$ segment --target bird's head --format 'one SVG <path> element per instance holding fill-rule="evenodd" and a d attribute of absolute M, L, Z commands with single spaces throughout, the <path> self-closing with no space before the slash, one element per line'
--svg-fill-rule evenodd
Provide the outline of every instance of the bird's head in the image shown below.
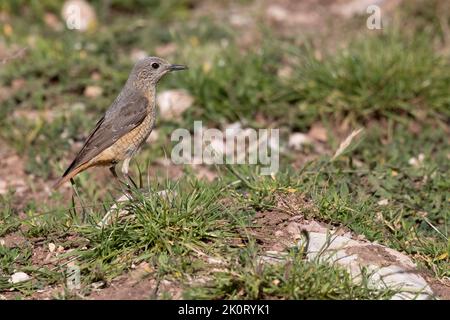
<path fill-rule="evenodd" d="M 135 65 L 132 72 L 133 78 L 135 84 L 142 88 L 148 88 L 156 85 L 163 76 L 169 72 L 174 71 L 184 70 L 188 68 L 187 66 L 183 65 L 175 64 L 171 64 L 165 60 L 161 58 L 157 57 L 147 57 L 138 61 Z"/>

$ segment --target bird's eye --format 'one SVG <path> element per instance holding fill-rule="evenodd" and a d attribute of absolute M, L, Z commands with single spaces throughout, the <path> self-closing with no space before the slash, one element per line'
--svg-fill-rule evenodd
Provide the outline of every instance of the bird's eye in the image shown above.
<path fill-rule="evenodd" d="M 158 69 L 160 65 L 157 63 L 152 63 L 152 65 L 151 65 L 153 69 Z"/>

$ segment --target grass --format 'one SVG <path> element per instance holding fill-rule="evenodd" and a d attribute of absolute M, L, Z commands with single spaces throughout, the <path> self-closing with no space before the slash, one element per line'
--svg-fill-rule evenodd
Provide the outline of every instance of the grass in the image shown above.
<path fill-rule="evenodd" d="M 194 29 L 174 27 L 174 32 L 149 33 L 154 21 L 139 21 L 131 24 L 119 15 L 109 27 L 94 34 L 52 33 L 47 38 L 37 38 L 27 55 L 27 64 L 13 61 L 0 71 L 2 84 L 9 86 L 14 79 L 26 79 L 26 85 L 13 92 L 0 111 L 3 127 L 0 136 L 29 158 L 28 169 L 45 178 L 52 176 L 60 161 L 68 152 L 71 140 L 82 141 L 86 133 L 117 94 L 125 81 L 132 64 L 128 55 L 134 47 L 152 52 L 157 45 L 175 41 L 180 48 L 171 59 L 191 65 L 191 72 L 168 78 L 161 84 L 161 88 L 172 87 L 186 88 L 195 98 L 195 106 L 189 109 L 180 125 L 190 128 L 194 120 L 203 120 L 212 127 L 236 121 L 255 127 L 263 125 L 254 120 L 257 116 L 272 126 L 285 128 L 289 131 L 305 130 L 318 121 L 364 123 L 372 119 L 391 119 L 401 122 L 410 120 L 421 121 L 425 118 L 446 123 L 448 119 L 450 99 L 447 92 L 450 78 L 445 70 L 449 67 L 449 60 L 439 55 L 429 46 L 430 36 L 425 34 L 408 37 L 395 30 L 388 30 L 381 34 L 355 40 L 348 48 L 319 59 L 312 54 L 319 48 L 297 47 L 279 41 L 270 33 L 260 49 L 251 49 L 244 52 L 236 45 L 233 33 L 204 18 Z M 10 40 L 28 47 L 25 25 L 18 23 L 13 25 L 14 34 Z M 285 81 L 278 76 L 279 69 L 285 60 L 292 61 L 293 76 Z M 100 86 L 104 92 L 93 100 L 82 95 L 86 87 L 91 85 Z M 48 30 L 44 26 L 37 24 L 38 30 Z M 92 79 L 94 73 L 100 75 L 100 79 Z M 34 113 L 31 118 L 26 116 L 31 109 Z M 123 28 L 129 29 L 125 38 Z M 45 116 L 49 113 L 53 115 L 51 119 Z"/>
<path fill-rule="evenodd" d="M 378 299 L 385 299 L 391 297 L 394 292 L 389 290 L 375 290 L 368 287 L 366 277 L 361 281 L 363 285 L 358 285 L 353 282 L 350 276 L 345 270 L 316 262 L 306 262 L 303 258 L 301 252 L 291 252 L 285 263 L 271 264 L 262 264 L 258 257 L 258 251 L 252 242 L 248 247 L 242 250 L 229 271 L 216 273 L 213 281 L 205 286 L 194 287 L 187 290 L 185 294 L 188 299 L 283 299 Z"/>
<path fill-rule="evenodd" d="M 310 54 L 306 56 L 299 56 L 300 64 L 295 70 L 298 75 L 295 79 L 296 89 L 302 110 L 313 110 L 324 118 L 337 117 L 344 118 L 348 117 L 354 124 L 369 119 L 383 118 L 396 119 L 403 122 L 408 118 L 416 119 L 426 117 L 439 118 L 443 121 L 449 118 L 449 97 L 446 89 L 450 83 L 450 79 L 445 71 L 448 66 L 448 60 L 436 54 L 428 44 L 429 38 L 419 35 L 413 38 L 402 36 L 399 31 L 388 31 L 378 36 L 356 40 L 347 48 L 329 57 L 318 60 Z"/>
<path fill-rule="evenodd" d="M 183 257 L 190 253 L 203 250 L 207 241 L 212 248 L 219 239 L 226 240 L 233 225 L 225 222 L 225 213 L 216 202 L 220 193 L 220 189 L 211 189 L 198 182 L 190 182 L 194 185 L 179 186 L 174 187 L 168 186 L 164 189 L 168 195 L 157 195 L 151 198 L 141 193 L 136 194 L 137 201 L 132 202 L 127 209 L 135 214 L 133 221 L 119 222 L 102 229 L 92 227 L 79 230 L 89 238 L 89 242 L 95 249 L 86 253 L 81 252 L 83 259 L 99 262 L 106 266 L 127 268 L 127 264 L 122 265 L 116 261 L 122 261 L 123 256 L 133 256 L 137 262 L 153 255 L 162 254 L 179 257 Z M 155 190 L 149 190 L 149 194 L 156 194 Z M 173 200 L 173 194 L 177 195 Z"/>
<path fill-rule="evenodd" d="M 189 64 L 190 72 L 170 76 L 161 83 L 160 89 L 183 88 L 193 95 L 195 102 L 181 120 L 159 122 L 160 137 L 157 142 L 145 148 L 137 161 L 153 165 L 155 160 L 171 150 L 170 132 L 177 127 L 191 128 L 194 120 L 203 120 L 208 126 L 221 127 L 239 120 L 244 126 L 281 128 L 283 141 L 292 132 L 306 132 L 320 121 L 328 130 L 328 140 L 321 145 L 323 150 L 308 149 L 316 157 L 299 169 L 292 166 L 296 158 L 307 156 L 286 148 L 281 158 L 282 170 L 273 177 L 260 176 L 254 167 L 233 167 L 234 172 L 218 167 L 218 179 L 213 182 L 198 181 L 192 169 L 184 168 L 184 177 L 178 181 L 150 179 L 145 185 L 146 192 L 135 190 L 133 202 L 119 205 L 134 214 L 101 229 L 97 225 L 115 199 L 116 186 L 106 189 L 91 171 L 77 178 L 89 218 L 85 223 L 79 220 L 80 207 L 74 211 L 58 192 L 52 192 L 52 205 L 42 204 L 40 199 L 28 200 L 17 209 L 14 192 L 0 196 L 0 238 L 14 234 L 25 239 L 23 244 L 11 247 L 0 245 L 0 292 L 15 288 L 26 298 L 49 285 L 57 285 L 65 289 L 64 275 L 66 264 L 73 260 L 81 267 L 84 294 L 90 293 L 92 282 L 108 282 L 145 261 L 149 264 L 156 278 L 170 280 L 184 289 L 183 297 L 227 299 L 382 299 L 392 297 L 393 291 L 369 289 L 365 281 L 355 285 L 346 270 L 303 259 L 302 252 L 291 252 L 284 263 L 261 266 L 258 259 L 262 251 L 249 232 L 255 213 L 275 208 L 275 194 L 303 193 L 313 203 L 315 210 L 302 212 L 305 216 L 336 225 L 344 225 L 354 232 L 407 254 L 424 270 L 441 280 L 450 278 L 449 199 L 449 145 L 450 95 L 449 58 L 441 50 L 445 43 L 445 31 L 435 13 L 438 0 L 424 12 L 422 0 L 400 8 L 400 21 L 378 33 L 358 33 L 346 48 L 328 51 L 308 39 L 298 46 L 275 33 L 264 33 L 264 40 L 250 48 L 241 48 L 233 29 L 210 18 L 197 18 L 192 22 L 189 13 L 198 1 L 166 2 L 159 10 L 144 14 L 148 8 L 135 12 L 136 1 L 113 2 L 100 18 L 100 26 L 94 34 L 51 30 L 40 18 L 43 12 L 59 12 L 57 1 L 32 1 L 32 7 L 23 13 L 23 2 L 3 1 L 0 8 L 10 15 L 11 34 L 4 34 L 2 41 L 8 46 L 29 47 L 25 58 L 11 61 L 0 68 L 0 86 L 9 92 L 0 109 L 0 136 L 24 159 L 26 172 L 47 182 L 58 175 L 87 133 L 121 88 L 132 65 L 130 54 L 134 48 L 154 53 L 159 46 L 175 42 L 177 50 L 166 57 L 171 61 Z M 344 123 L 348 127 L 365 127 L 364 137 L 333 162 L 329 154 L 338 148 Z M 32 253 L 39 249 L 47 253 L 50 242 L 65 249 L 47 265 L 33 261 Z M 9 275 L 18 270 L 32 275 L 31 281 L 15 285 L 8 283 Z M 84 96 L 86 86 L 100 86 L 104 92 L 94 99 Z M 208 257 L 225 262 L 221 270 L 212 272 Z M 279 77 L 281 67 L 292 69 L 289 77 Z M 405 20 L 407 15 L 410 33 L 398 28 Z M 194 277 L 206 278 L 205 284 L 194 283 Z M 55 298 L 77 298 L 67 292 Z M 160 190 L 169 190 L 169 196 L 157 195 Z M 23 14 L 31 20 L 15 19 Z"/>
<path fill-rule="evenodd" d="M 409 253 L 429 267 L 441 277 L 448 276 L 448 258 L 440 259 L 449 252 L 448 230 L 450 209 L 448 196 L 444 190 L 448 188 L 448 163 L 446 159 L 449 145 L 445 145 L 446 134 L 429 128 L 422 131 L 421 136 L 411 139 L 407 130 L 398 128 L 392 142 L 385 146 L 374 146 L 373 141 L 367 141 L 366 147 L 360 145 L 358 149 L 364 150 L 361 156 L 357 149 L 353 158 L 362 160 L 362 166 L 357 168 L 351 164 L 344 165 L 336 163 L 330 169 L 330 173 L 324 170 L 322 179 L 327 181 L 324 186 L 325 192 L 317 191 L 321 214 L 324 218 L 338 221 L 351 225 L 356 232 L 366 234 L 370 240 L 377 240 L 395 248 Z M 416 167 L 409 164 L 409 159 L 422 152 L 427 155 L 423 165 Z M 435 150 L 430 141 L 435 142 L 442 139 L 443 149 Z M 379 205 L 379 200 L 388 199 L 388 205 L 384 206 Z"/>
<path fill-rule="evenodd" d="M 247 229 L 251 227 L 251 217 L 256 210 L 261 210 L 261 197 L 269 208 L 273 203 L 268 190 L 282 189 L 281 184 L 260 180 L 257 191 L 235 183 L 233 188 L 226 182 L 209 185 L 183 178 L 178 184 L 159 186 L 158 190 L 170 190 L 164 195 L 157 195 L 154 188 L 148 191 L 155 195 L 149 198 L 146 192 L 134 191 L 134 201 L 122 206 L 134 214 L 102 228 L 97 227 L 102 215 L 96 216 L 94 210 L 87 224 L 80 224 L 79 217 L 72 215 L 48 215 L 25 220 L 23 235 L 32 241 L 19 248 L 3 248 L 1 264 L 5 275 L 17 270 L 29 273 L 36 278 L 29 282 L 14 285 L 7 283 L 4 276 L 3 288 L 20 290 L 25 297 L 46 284 L 60 283 L 67 261 L 74 261 L 81 268 L 84 294 L 90 292 L 90 284 L 99 281 L 109 282 L 117 276 L 144 261 L 150 263 L 156 276 L 181 282 L 186 288 L 184 295 L 189 298 L 236 298 L 261 299 L 269 297 L 295 299 L 361 299 L 386 298 L 392 295 L 392 291 L 371 289 L 365 285 L 354 284 L 346 271 L 317 262 L 311 263 L 302 260 L 301 254 L 296 254 L 284 264 L 261 266 L 259 260 L 259 251 Z M 31 265 L 32 243 L 44 240 L 41 247 L 46 248 L 50 242 L 64 247 L 67 252 L 56 258 L 55 267 L 40 267 Z M 204 286 L 191 286 L 191 275 L 211 277 L 209 264 L 204 257 L 213 257 L 217 260 L 224 261 L 228 271 L 213 274 L 211 282 Z M 237 200 L 231 205 L 222 203 L 223 199 L 233 197 Z M 239 239 L 247 244 L 243 246 L 237 243 Z M 69 235 L 78 235 L 74 241 Z M 228 179 L 233 179 L 231 174 Z"/>

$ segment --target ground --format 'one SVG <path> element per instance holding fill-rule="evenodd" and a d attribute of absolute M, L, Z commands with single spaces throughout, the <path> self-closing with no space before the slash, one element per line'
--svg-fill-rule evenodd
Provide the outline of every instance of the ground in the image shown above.
<path fill-rule="evenodd" d="M 450 215 L 450 143 L 450 11 L 445 0 L 377 1 L 382 8 L 383 30 L 369 30 L 366 26 L 366 1 L 335 0 L 209 1 L 204 0 L 154 1 L 142 8 L 139 1 L 91 1 L 98 18 L 85 33 L 67 29 L 61 14 L 62 2 L 46 0 L 27 5 L 25 1 L 2 1 L 0 9 L 0 298 L 11 299 L 234 299 L 390 299 L 396 290 L 370 288 L 364 280 L 356 284 L 345 268 L 307 260 L 295 233 L 289 232 L 293 222 L 314 230 L 329 229 L 356 239 L 389 247 L 411 258 L 438 298 L 450 299 L 449 219 Z M 69 184 L 56 191 L 51 186 L 76 154 L 92 127 L 120 91 L 136 58 L 148 54 L 161 56 L 172 62 L 188 64 L 189 72 L 170 75 L 160 83 L 158 90 L 183 89 L 194 101 L 180 116 L 162 116 L 148 143 L 132 164 L 132 174 L 140 184 L 132 193 L 132 200 L 115 204 L 128 213 L 100 228 L 98 224 L 124 191 L 103 168 L 93 169 L 76 177 L 80 198 L 74 196 Z M 202 120 L 205 126 L 223 129 L 237 124 L 244 128 L 280 128 L 280 170 L 272 176 L 260 176 L 260 167 L 247 165 L 232 166 L 174 165 L 170 160 L 172 131 L 177 128 L 193 129 L 193 120 Z M 76 265 L 81 270 L 81 286 L 77 290 L 69 287 L 66 280 L 67 267 Z M 365 260 L 387 263 L 393 258 L 378 249 Z M 268 252 L 282 253 L 285 259 L 273 264 L 261 259 Z M 24 271 L 31 279 L 11 284 L 10 276 Z M 353 131 L 364 129 L 345 146 L 341 144 Z"/>

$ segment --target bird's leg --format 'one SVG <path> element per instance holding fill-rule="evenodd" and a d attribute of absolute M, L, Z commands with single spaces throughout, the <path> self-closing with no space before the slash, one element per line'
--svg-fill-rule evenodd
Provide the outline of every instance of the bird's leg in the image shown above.
<path fill-rule="evenodd" d="M 115 166 L 117 165 L 113 164 L 109 169 L 115 179 L 120 182 L 120 180 L 117 174 Z"/>
<path fill-rule="evenodd" d="M 78 189 L 75 182 L 73 178 L 71 178 L 70 181 L 72 188 L 77 198 L 79 199 L 82 210 L 82 222 L 85 222 L 86 216 L 85 206 L 84 203 L 79 194 Z M 75 211 L 77 210 L 74 207 Z"/>
<path fill-rule="evenodd" d="M 122 188 L 123 183 L 124 184 L 126 185 L 129 190 L 130 188 L 129 186 L 128 183 L 126 183 L 122 182 L 117 174 L 116 169 L 116 164 L 113 164 L 109 169 L 115 179 L 119 184 Z M 124 193 L 126 192 L 122 189 L 122 190 Z"/>
<path fill-rule="evenodd" d="M 112 174 L 116 180 L 118 182 L 121 189 L 122 193 L 126 195 L 130 198 L 131 198 L 131 190 L 130 186 L 126 183 L 122 182 L 118 176 L 115 168 L 116 164 L 113 164 L 109 169 Z M 127 186 L 126 191 L 123 187 L 124 183 Z"/>
<path fill-rule="evenodd" d="M 129 157 L 125 159 L 122 166 L 122 173 L 126 179 L 132 183 L 135 188 L 138 188 L 136 183 L 135 182 L 129 174 L 129 164 L 131 160 L 131 157 Z M 131 187 L 127 184 L 129 188 Z"/>

